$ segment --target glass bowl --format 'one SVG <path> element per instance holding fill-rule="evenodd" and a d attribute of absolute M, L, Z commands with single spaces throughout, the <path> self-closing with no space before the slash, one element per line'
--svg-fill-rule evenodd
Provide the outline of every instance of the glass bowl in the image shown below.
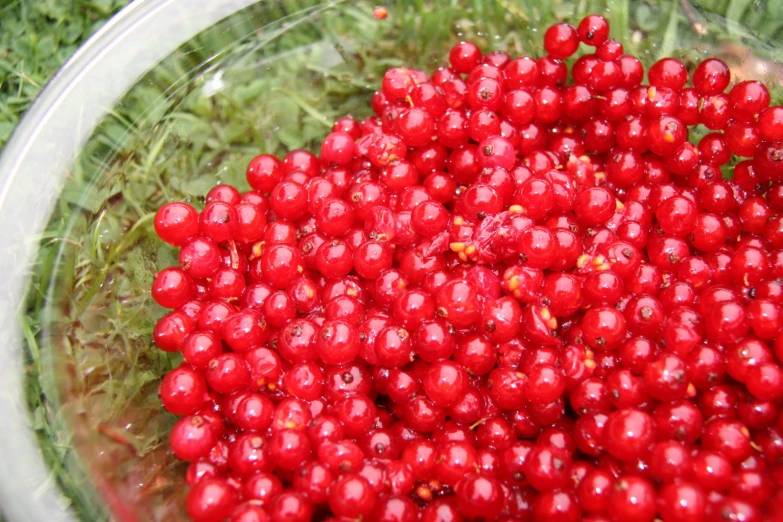
<path fill-rule="evenodd" d="M 166 201 L 185 200 L 200 208 L 207 189 L 221 182 L 247 188 L 244 173 L 248 160 L 261 152 L 281 154 L 296 148 L 315 149 L 338 115 L 369 116 L 369 100 L 386 68 L 403 64 L 429 70 L 445 63 L 449 46 L 462 38 L 477 42 L 484 50 L 501 49 L 516 54 L 541 55 L 542 28 L 557 20 L 577 21 L 587 13 L 603 13 L 612 23 L 612 34 L 647 65 L 664 56 L 675 56 L 691 66 L 708 55 L 724 58 L 736 78 L 755 78 L 779 87 L 781 48 L 765 43 L 775 41 L 783 21 L 783 2 L 728 2 L 727 6 L 679 1 L 583 0 L 579 2 L 476 0 L 466 2 L 410 0 L 386 3 L 388 18 L 375 19 L 373 2 L 290 0 L 209 0 L 136 0 L 97 33 L 57 74 L 25 117 L 0 156 L 0 272 L 6 277 L 0 303 L 5 361 L 0 370 L 3 392 L 0 402 L 0 459 L 5 471 L 0 479 L 0 503 L 9 522 L 96 520 L 144 521 L 183 520 L 184 468 L 167 450 L 167 432 L 175 419 L 160 408 L 156 390 L 163 373 L 179 364 L 177 357 L 160 352 L 150 343 L 153 324 L 164 312 L 147 294 L 154 272 L 177 261 L 174 250 L 155 239 L 151 224 L 155 209 Z"/>

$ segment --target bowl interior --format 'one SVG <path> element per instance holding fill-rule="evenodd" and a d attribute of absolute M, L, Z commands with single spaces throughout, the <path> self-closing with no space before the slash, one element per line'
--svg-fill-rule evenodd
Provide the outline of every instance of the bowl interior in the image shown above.
<path fill-rule="evenodd" d="M 612 34 L 647 65 L 664 56 L 677 56 L 691 66 L 708 55 L 725 59 L 737 77 L 777 80 L 779 50 L 754 39 L 736 19 L 727 21 L 697 4 L 607 1 L 555 2 L 508 2 L 504 0 L 457 2 L 398 1 L 386 3 L 388 19 L 375 20 L 372 2 L 320 2 L 286 0 L 262 2 L 238 11 L 188 41 L 140 78 L 108 112 L 72 163 L 41 240 L 25 305 L 24 327 L 28 333 L 26 395 L 42 449 L 77 517 L 97 521 L 110 515 L 119 520 L 186 520 L 182 507 L 184 466 L 168 452 L 167 433 L 175 419 L 161 409 L 156 391 L 162 375 L 179 364 L 180 356 L 161 353 L 150 341 L 154 322 L 165 313 L 148 295 L 154 272 L 177 262 L 175 250 L 156 239 L 151 225 L 156 208 L 167 201 L 185 200 L 200 208 L 209 189 L 220 182 L 248 189 L 244 175 L 247 162 L 261 152 L 280 154 L 299 147 L 315 151 L 337 117 L 349 113 L 359 119 L 371 115 L 370 100 L 386 68 L 405 65 L 430 71 L 445 64 L 449 46 L 460 39 L 474 40 L 482 49 L 541 56 L 542 28 L 559 19 L 574 21 L 591 12 L 605 14 L 612 24 Z"/>

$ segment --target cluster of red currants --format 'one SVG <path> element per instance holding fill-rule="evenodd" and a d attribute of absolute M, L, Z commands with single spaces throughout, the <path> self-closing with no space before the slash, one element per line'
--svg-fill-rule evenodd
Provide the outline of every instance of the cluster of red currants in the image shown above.
<path fill-rule="evenodd" d="M 164 377 L 159 393 L 165 409 L 182 417 L 171 431 L 171 451 L 189 464 L 187 510 L 194 522 L 305 522 L 311 520 L 397 522 L 515 521 L 672 522 L 781 520 L 783 475 L 783 107 L 771 107 L 767 87 L 753 80 L 730 85 L 730 70 L 717 58 L 700 62 L 691 77 L 681 61 L 663 58 L 644 73 L 641 61 L 624 53 L 604 18 L 592 14 L 575 27 L 559 23 L 545 31 L 543 58 L 513 58 L 499 50 L 484 55 L 473 43 L 459 43 L 449 52 L 450 65 L 432 73 L 400 68 L 388 70 L 371 104 L 375 114 L 360 122 L 347 115 L 336 122 L 317 156 L 304 150 L 255 157 L 247 169 L 249 193 L 222 184 L 209 191 L 202 212 L 185 203 L 167 203 L 157 213 L 154 226 L 161 239 L 180 248 L 179 267 L 159 271 L 151 290 L 156 303 L 174 310 L 157 322 L 153 337 L 160 350 L 183 353 L 184 363 Z M 596 49 L 574 61 L 569 84 L 566 62 L 582 42 Z M 700 124 L 711 131 L 694 144 L 689 141 L 689 128 Z"/>

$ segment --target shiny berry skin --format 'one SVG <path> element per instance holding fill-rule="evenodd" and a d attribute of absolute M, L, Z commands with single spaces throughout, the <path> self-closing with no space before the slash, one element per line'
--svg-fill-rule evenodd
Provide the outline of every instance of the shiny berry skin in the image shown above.
<path fill-rule="evenodd" d="M 360 347 L 360 342 L 358 332 L 355 326 L 343 320 L 334 320 L 325 322 L 316 338 L 315 348 L 315 352 L 321 360 L 327 364 L 339 365 L 348 363 L 358 355 Z"/>
<path fill-rule="evenodd" d="M 719 343 L 736 342 L 747 333 L 749 326 L 747 318 L 747 314 L 743 306 L 736 302 L 731 301 L 721 303 L 708 311 L 705 315 L 705 324 L 707 335 L 709 339 Z"/>
<path fill-rule="evenodd" d="M 418 147 L 426 145 L 430 143 L 435 132 L 435 124 L 431 115 L 423 109 L 413 108 L 403 110 L 397 117 L 396 121 L 397 133 L 406 145 L 410 147 Z"/>
<path fill-rule="evenodd" d="M 336 417 L 342 424 L 347 436 L 358 437 L 367 433 L 373 423 L 377 413 L 377 409 L 372 401 L 364 395 L 348 395 L 338 400 L 334 405 L 334 412 Z"/>
<path fill-rule="evenodd" d="M 757 507 L 747 502 L 733 497 L 727 496 L 716 506 L 716 510 L 722 518 L 730 520 L 740 520 L 750 522 L 756 522 L 762 520 L 761 513 Z"/>
<path fill-rule="evenodd" d="M 154 300 L 161 306 L 165 308 L 178 308 L 184 305 L 193 297 L 194 289 L 192 278 L 184 271 L 178 268 L 166 268 L 155 274 L 151 293 Z"/>
<path fill-rule="evenodd" d="M 445 410 L 431 402 L 430 400 L 423 397 L 416 397 L 405 406 L 404 419 L 407 424 L 416 431 L 425 432 L 432 432 L 445 420 Z"/>
<path fill-rule="evenodd" d="M 179 262 L 181 267 L 194 279 L 203 279 L 212 275 L 221 266 L 221 258 L 220 251 L 213 241 L 202 237 L 196 237 L 187 241 L 182 247 L 179 254 Z"/>
<path fill-rule="evenodd" d="M 555 263 L 558 252 L 558 244 L 555 234 L 547 228 L 538 226 L 534 226 L 524 231 L 521 235 L 517 245 L 517 249 L 524 258 L 528 267 L 539 269 L 547 269 Z"/>
<path fill-rule="evenodd" d="M 585 315 L 582 320 L 583 339 L 589 345 L 600 350 L 611 350 L 616 349 L 625 337 L 627 330 L 626 322 L 624 316 L 613 307 L 602 306 L 600 307 L 591 308 Z"/>
<path fill-rule="evenodd" d="M 623 55 L 616 59 L 621 71 L 621 76 L 619 86 L 624 89 L 630 89 L 639 85 L 643 79 L 644 73 L 644 68 L 638 58 L 628 55 Z"/>
<path fill-rule="evenodd" d="M 310 362 L 317 359 L 317 354 L 315 350 L 316 341 L 316 337 L 318 333 L 318 326 L 309 320 L 303 319 L 297 319 L 288 323 L 279 334 L 277 346 L 280 356 L 286 360 L 293 363 L 302 362 Z"/>
<path fill-rule="evenodd" d="M 352 473 L 344 475 L 335 482 L 330 489 L 328 501 L 331 509 L 336 516 L 352 519 L 369 516 L 372 511 L 376 501 L 377 495 L 365 478 L 357 474 Z"/>
<path fill-rule="evenodd" d="M 248 476 L 258 471 L 267 471 L 271 467 L 271 463 L 269 453 L 269 444 L 267 440 L 259 434 L 251 432 L 245 432 L 237 437 L 229 446 L 228 455 L 228 463 L 232 471 L 243 476 Z"/>
<path fill-rule="evenodd" d="M 565 385 L 564 379 L 561 371 L 553 367 L 546 365 L 541 365 L 535 367 L 529 372 L 525 381 L 525 386 L 527 398 L 531 403 L 540 404 L 545 404 L 550 403 L 562 395 Z"/>
<path fill-rule="evenodd" d="M 327 199 L 319 208 L 316 214 L 316 222 L 319 230 L 328 236 L 335 237 L 343 235 L 350 229 L 354 222 L 354 209 L 346 202 L 339 199 Z"/>
<path fill-rule="evenodd" d="M 214 201 L 206 205 L 200 215 L 199 224 L 199 232 L 203 235 L 218 243 L 231 239 L 236 232 L 239 225 L 239 220 L 236 210 L 230 205 L 221 201 Z"/>
<path fill-rule="evenodd" d="M 399 496 L 389 496 L 379 498 L 373 511 L 371 519 L 380 522 L 414 522 L 418 521 L 419 511 L 415 503 L 407 497 Z"/>
<path fill-rule="evenodd" d="M 311 178 L 320 172 L 320 167 L 316 156 L 312 152 L 301 149 L 296 149 L 287 153 L 283 159 L 283 169 L 285 174 L 290 174 L 294 172 L 302 172 L 307 178 Z"/>
<path fill-rule="evenodd" d="M 159 393 L 163 405 L 166 410 L 177 415 L 190 415 L 195 413 L 204 405 L 208 398 L 206 383 L 201 374 L 184 365 L 169 372 L 162 381 Z"/>
<path fill-rule="evenodd" d="M 224 267 L 217 270 L 210 279 L 208 287 L 209 296 L 214 299 L 220 299 L 231 300 L 238 299 L 242 294 L 246 286 L 246 281 L 242 274 L 237 270 L 232 268 Z"/>
<path fill-rule="evenodd" d="M 683 88 L 688 78 L 688 74 L 684 65 L 678 60 L 670 58 L 664 58 L 651 66 L 648 71 L 648 78 L 651 85 L 657 87 L 664 87 L 677 90 Z"/>
<path fill-rule="evenodd" d="M 436 446 L 434 442 L 426 440 L 419 440 L 411 443 L 402 449 L 402 461 L 406 463 L 412 470 L 416 478 L 420 479 L 430 476 L 435 467 L 437 458 L 440 450 Z"/>
<path fill-rule="evenodd" d="M 655 437 L 654 423 L 651 415 L 636 409 L 627 409 L 614 412 L 608 418 L 604 435 L 604 445 L 609 453 L 617 459 L 625 461 L 632 460 L 640 457 L 647 452 Z"/>
<path fill-rule="evenodd" d="M 774 303 L 769 299 L 762 299 L 757 288 L 756 293 L 757 299 L 751 302 L 748 306 L 748 316 L 753 333 L 758 337 L 762 339 L 774 339 L 780 331 L 783 324 L 783 312 L 780 308 L 780 303 Z"/>
<path fill-rule="evenodd" d="M 293 484 L 296 490 L 306 494 L 309 499 L 315 503 L 322 504 L 328 499 L 328 489 L 334 479 L 333 473 L 324 465 L 316 461 L 310 461 L 298 469 L 295 473 Z"/>
<path fill-rule="evenodd" d="M 770 489 L 769 480 L 765 474 L 754 470 L 748 470 L 739 472 L 729 493 L 737 498 L 741 498 L 754 505 L 763 505 L 770 496 Z"/>
<path fill-rule="evenodd" d="M 536 445 L 527 456 L 525 467 L 525 475 L 532 487 L 541 492 L 549 491 L 565 487 L 570 479 L 571 458 L 566 451 L 558 448 Z"/>
<path fill-rule="evenodd" d="M 195 522 L 221 522 L 230 516 L 238 502 L 236 491 L 224 480 L 216 478 L 202 481 L 195 485 L 188 494 L 186 504 L 188 516 Z"/>
<path fill-rule="evenodd" d="M 482 517 L 493 520 L 502 510 L 502 492 L 500 483 L 497 479 L 481 474 L 471 474 L 466 476 L 456 485 L 455 489 L 457 506 L 464 515 L 471 518 Z"/>
<path fill-rule="evenodd" d="M 478 330 L 492 342 L 497 343 L 507 342 L 514 338 L 519 329 L 519 318 L 521 314 L 521 308 L 516 300 L 510 297 L 503 297 L 496 300 L 486 300 L 482 308 L 482 313 L 478 321 Z"/>
<path fill-rule="evenodd" d="M 463 519 L 456 507 L 454 499 L 437 499 L 427 504 L 427 506 L 423 509 L 422 514 L 421 522 L 461 522 Z"/>
<path fill-rule="evenodd" d="M 660 205 L 656 211 L 656 216 L 659 225 L 665 233 L 683 237 L 692 231 L 697 219 L 697 209 L 695 204 L 688 199 L 680 196 L 669 198 Z"/>
<path fill-rule="evenodd" d="M 569 114 L 574 121 L 581 123 L 586 122 L 596 112 L 596 104 L 592 97 L 592 94 L 589 88 L 579 85 L 565 87 L 562 97 L 562 105 L 564 113 Z M 568 157 L 566 154 L 564 159 Z"/>
<path fill-rule="evenodd" d="M 772 363 L 764 363 L 750 368 L 745 381 L 749 392 L 755 397 L 762 400 L 776 400 L 783 396 L 783 371 L 779 365 Z"/>
<path fill-rule="evenodd" d="M 247 181 L 253 189 L 263 193 L 267 193 L 276 185 L 281 181 L 283 174 L 283 167 L 281 162 L 274 156 L 266 154 L 262 154 L 254 158 L 248 165 L 246 173 Z"/>
<path fill-rule="evenodd" d="M 576 83 L 586 85 L 590 83 L 592 79 L 592 73 L 598 64 L 603 62 L 594 55 L 586 55 L 577 59 L 572 68 L 572 75 Z"/>
<path fill-rule="evenodd" d="M 286 373 L 284 379 L 285 387 L 289 394 L 297 398 L 313 401 L 320 398 L 323 384 L 323 374 L 319 367 L 313 363 L 301 363 L 289 369 Z"/>
<path fill-rule="evenodd" d="M 267 336 L 266 323 L 260 314 L 251 310 L 239 312 L 228 317 L 222 324 L 222 337 L 224 342 L 236 352 L 243 352 L 262 345 Z"/>
<path fill-rule="evenodd" d="M 522 207 L 522 212 L 532 219 L 541 219 L 547 216 L 553 209 L 555 205 L 555 194 L 551 183 L 543 179 L 531 178 L 518 187 L 514 195 L 514 202 Z"/>
<path fill-rule="evenodd" d="M 738 121 L 732 121 L 724 131 L 724 139 L 729 150 L 736 155 L 746 157 L 752 157 L 756 155 L 756 150 L 760 143 L 760 138 L 756 126 L 750 123 Z"/>
<path fill-rule="evenodd" d="M 624 476 L 617 481 L 610 495 L 609 504 L 609 514 L 616 520 L 639 522 L 648 522 L 653 520 L 656 512 L 656 491 L 650 482 L 642 478 L 634 476 Z"/>
<path fill-rule="evenodd" d="M 506 87 L 510 90 L 524 88 L 534 87 L 538 85 L 540 77 L 540 68 L 534 59 L 527 57 L 520 57 L 511 61 L 504 69 L 505 81 Z"/>
<path fill-rule="evenodd" d="M 609 38 L 599 45 L 598 45 L 595 53 L 598 58 L 604 61 L 613 61 L 620 57 L 623 53 L 623 48 L 622 44 L 613 38 Z"/>
<path fill-rule="evenodd" d="M 476 151 L 476 159 L 481 169 L 494 168 L 498 167 L 507 169 L 511 169 L 514 165 L 515 157 L 514 146 L 506 139 L 499 136 L 490 136 L 482 139 Z"/>
<path fill-rule="evenodd" d="M 229 521 L 230 522 L 271 522 L 271 519 L 261 504 L 250 501 L 242 504 L 235 509 Z"/>
<path fill-rule="evenodd" d="M 538 60 L 538 65 L 540 73 L 540 81 L 543 86 L 556 86 L 560 87 L 565 84 L 567 77 L 567 65 L 560 59 L 554 58 L 550 56 L 544 56 Z"/>
<path fill-rule="evenodd" d="M 693 456 L 693 472 L 695 480 L 709 490 L 719 491 L 728 489 L 732 479 L 732 471 L 731 462 L 719 452 L 700 450 Z"/>
<path fill-rule="evenodd" d="M 214 300 L 206 303 L 200 312 L 197 321 L 197 326 L 199 330 L 211 332 L 217 334 L 221 334 L 223 323 L 229 315 L 236 311 L 236 307 L 230 304 L 220 300 Z"/>
<path fill-rule="evenodd" d="M 241 203 L 235 206 L 237 216 L 237 227 L 233 237 L 236 241 L 248 243 L 260 240 L 263 236 L 263 232 L 266 224 L 266 217 L 263 210 L 252 204 L 248 203 Z"/>
<path fill-rule="evenodd" d="M 713 58 L 709 58 L 699 63 L 692 76 L 692 80 L 694 87 L 699 94 L 709 96 L 719 94 L 725 91 L 730 82 L 730 71 L 727 65 L 723 61 Z"/>
<path fill-rule="evenodd" d="M 384 366 L 390 368 L 402 367 L 411 360 L 412 347 L 409 339 L 410 335 L 405 329 L 395 326 L 386 326 L 379 331 L 375 339 L 374 352 L 378 362 Z"/>
<path fill-rule="evenodd" d="M 223 349 L 218 336 L 211 332 L 203 332 L 197 331 L 187 336 L 181 349 L 186 362 L 195 368 L 203 370 L 207 368 L 210 361 L 222 353 Z"/>
<path fill-rule="evenodd" d="M 364 241 L 353 253 L 353 262 L 354 268 L 359 275 L 366 279 L 373 279 L 378 277 L 392 266 L 392 253 L 390 249 L 382 243 L 375 241 Z"/>
<path fill-rule="evenodd" d="M 746 458 L 752 453 L 752 449 L 748 430 L 743 424 L 738 421 L 734 420 L 715 418 L 705 424 L 702 439 L 702 445 L 706 450 L 719 451 L 727 458 L 734 463 L 740 462 Z"/>
<path fill-rule="evenodd" d="M 580 519 L 580 509 L 573 493 L 565 491 L 551 491 L 542 494 L 536 498 L 533 508 L 533 512 L 535 519 L 544 522 L 555 522 L 559 521 L 568 522 L 575 522 Z"/>
<path fill-rule="evenodd" d="M 661 441 L 656 443 L 651 452 L 649 459 L 649 469 L 652 476 L 667 483 L 679 478 L 687 478 L 691 472 L 692 466 L 691 457 L 691 453 L 686 446 L 678 442 L 672 441 Z"/>
<path fill-rule="evenodd" d="M 311 452 L 311 443 L 304 432 L 293 429 L 278 430 L 274 432 L 269 440 L 268 447 L 269 456 L 279 468 L 291 470 L 298 468 L 309 456 Z"/>
<path fill-rule="evenodd" d="M 199 231 L 199 215 L 195 208 L 186 203 L 177 203 L 165 203 L 156 213 L 154 223 L 155 233 L 164 241 L 175 246 L 181 246 L 189 239 L 195 236 Z"/>
<path fill-rule="evenodd" d="M 336 239 L 324 242 L 318 249 L 315 256 L 316 267 L 323 276 L 334 279 L 344 277 L 350 273 L 353 262 L 353 252 L 350 246 L 344 241 Z"/>
<path fill-rule="evenodd" d="M 259 394 L 246 394 L 239 402 L 234 413 L 234 422 L 241 428 L 245 430 L 259 431 L 264 431 L 271 423 L 274 410 L 274 405 L 271 400 L 264 396 Z"/>
<path fill-rule="evenodd" d="M 599 15 L 593 15 L 591 14 L 582 19 L 578 25 L 577 30 L 580 40 L 584 43 L 595 47 L 604 42 L 608 36 L 609 32 L 609 24 L 605 18 Z"/>
<path fill-rule="evenodd" d="M 294 281 L 301 273 L 303 269 L 301 256 L 296 248 L 286 245 L 274 245 L 264 250 L 260 263 L 261 275 L 264 281 L 276 288 L 284 288 Z"/>
<path fill-rule="evenodd" d="M 434 476 L 443 483 L 452 486 L 456 485 L 467 473 L 475 472 L 478 462 L 477 450 L 469 443 L 458 441 L 454 441 L 448 443 L 439 449 L 434 464 Z"/>
<path fill-rule="evenodd" d="M 362 132 L 360 123 L 351 116 L 344 116 L 335 121 L 332 127 L 332 132 L 344 132 L 351 136 L 352 138 L 357 139 L 360 137 Z"/>
<path fill-rule="evenodd" d="M 544 48 L 551 57 L 561 59 L 570 57 L 578 49 L 579 43 L 579 36 L 576 29 L 569 24 L 561 23 L 552 26 L 547 29 L 544 36 Z"/>
<path fill-rule="evenodd" d="M 288 181 L 284 180 L 276 185 L 270 194 L 269 204 L 271 208 L 279 218 L 294 221 L 303 216 L 307 210 L 307 192 L 304 186 L 294 181 Z"/>
<path fill-rule="evenodd" d="M 312 520 L 313 508 L 308 498 L 302 493 L 288 490 L 275 497 L 268 509 L 269 514 L 272 522 L 307 522 Z"/>
<path fill-rule="evenodd" d="M 195 323 L 187 314 L 181 311 L 175 311 L 170 313 L 158 320 L 154 327 L 153 336 L 156 346 L 163 351 L 172 352 L 182 351 L 187 337 L 195 329 Z"/>
<path fill-rule="evenodd" d="M 439 316 L 444 318 L 457 328 L 465 328 L 474 325 L 478 319 L 480 313 L 478 297 L 475 291 L 467 281 L 454 280 L 448 282 L 441 287 L 437 294 L 436 298 L 437 312 Z"/>
<path fill-rule="evenodd" d="M 448 224 L 448 211 L 444 208 L 442 204 L 435 201 L 425 201 L 415 207 L 411 214 L 411 226 L 415 232 L 428 239 L 445 230 Z"/>
<path fill-rule="evenodd" d="M 758 119 L 757 126 L 760 137 L 764 140 L 775 142 L 783 141 L 783 108 L 778 106 L 768 108 L 761 112 Z"/>
<path fill-rule="evenodd" d="M 649 336 L 656 334 L 662 326 L 665 314 L 663 306 L 658 299 L 644 295 L 633 297 L 626 305 L 624 313 L 628 330 L 633 334 Z"/>
<path fill-rule="evenodd" d="M 519 125 L 528 124 L 536 118 L 536 113 L 537 107 L 536 100 L 533 95 L 524 89 L 511 90 L 505 95 L 503 109 L 503 114 L 512 122 Z M 559 92 L 558 95 L 558 103 L 559 101 Z M 559 110 L 559 102 L 557 106 Z"/>
<path fill-rule="evenodd" d="M 453 405 L 463 396 L 468 384 L 468 376 L 464 369 L 459 365 L 453 362 L 447 361 L 439 361 L 434 363 L 427 371 L 422 381 L 424 390 L 428 397 L 437 405 L 443 407 L 448 407 Z"/>
<path fill-rule="evenodd" d="M 657 360 L 647 364 L 643 377 L 646 390 L 654 398 L 663 401 L 669 402 L 684 397 L 688 386 L 686 367 L 685 363 L 677 356 L 673 354 L 663 354 Z"/>
<path fill-rule="evenodd" d="M 330 134 L 323 140 L 321 147 L 321 159 L 329 164 L 332 164 L 344 166 L 349 164 L 353 160 L 354 152 L 354 138 L 347 133 L 338 131 Z"/>
<path fill-rule="evenodd" d="M 246 387 L 249 383 L 250 377 L 250 371 L 247 364 L 243 358 L 236 354 L 230 353 L 224 353 L 209 362 L 206 374 L 206 379 L 211 389 L 219 393 L 228 394 Z"/>
<path fill-rule="evenodd" d="M 186 461 L 194 461 L 199 458 L 204 457 L 212 448 L 217 443 L 218 435 L 214 428 L 199 415 L 182 417 L 172 429 L 170 439 L 170 446 L 174 454 L 178 459 Z"/>
<path fill-rule="evenodd" d="M 590 513 L 597 513 L 604 512 L 608 507 L 609 499 L 612 489 L 614 481 L 614 477 L 608 472 L 603 470 L 594 470 L 586 475 L 579 484 L 576 491 L 578 500 L 582 509 Z"/>
<path fill-rule="evenodd" d="M 649 141 L 649 146 L 651 151 L 663 157 L 673 154 L 685 143 L 687 135 L 687 130 L 685 126 L 678 118 L 670 116 L 662 116 L 651 120 L 647 128 L 647 133 Z"/>
<path fill-rule="evenodd" d="M 722 354 L 715 349 L 707 346 L 693 348 L 687 358 L 688 374 L 693 384 L 698 388 L 706 388 L 719 381 L 725 372 L 725 359 Z"/>
<path fill-rule="evenodd" d="M 590 187 L 581 190 L 577 193 L 574 210 L 580 221 L 586 225 L 590 226 L 602 224 L 608 220 L 614 213 L 616 209 L 616 201 L 614 195 L 608 190 L 602 187 Z"/>
<path fill-rule="evenodd" d="M 704 420 L 701 411 L 689 401 L 680 401 L 669 404 L 663 404 L 659 406 L 654 410 L 653 414 L 659 439 L 666 438 L 673 439 L 688 444 L 692 443 L 700 436 Z"/>
<path fill-rule="evenodd" d="M 731 90 L 728 96 L 729 106 L 732 117 L 740 121 L 753 121 L 762 111 L 768 107 L 770 100 L 770 96 L 766 86 L 759 82 L 750 80 L 737 83 Z"/>
<path fill-rule="evenodd" d="M 719 216 L 709 213 L 704 213 L 698 215 L 689 236 L 688 236 L 691 243 L 695 248 L 703 252 L 710 252 L 715 250 L 721 246 L 726 240 L 728 235 L 728 231 L 724 222 Z"/>
<path fill-rule="evenodd" d="M 414 319 L 418 314 L 411 315 L 406 313 L 405 317 L 411 317 L 408 327 L 413 327 L 412 343 L 416 354 L 424 360 L 430 362 L 450 358 L 456 349 L 456 341 L 450 325 L 441 319 L 419 318 Z M 431 307 L 430 318 L 434 313 L 434 303 L 428 303 L 422 299 L 421 306 Z M 418 297 L 418 294 L 409 294 L 411 306 L 418 300 L 414 301 L 412 297 Z"/>
<path fill-rule="evenodd" d="M 208 192 L 206 196 L 206 202 L 221 201 L 230 205 L 235 206 L 241 202 L 241 195 L 237 189 L 229 185 L 217 185 Z"/>
<path fill-rule="evenodd" d="M 454 71 L 458 73 L 464 74 L 468 73 L 481 62 L 482 54 L 480 50 L 475 44 L 468 42 L 461 42 L 452 47 L 449 54 L 449 60 Z"/>
<path fill-rule="evenodd" d="M 503 81 L 498 75 L 497 79 L 490 77 L 490 74 L 479 74 L 480 78 L 472 80 L 473 74 L 468 79 L 468 92 L 466 98 L 469 106 L 474 110 L 483 109 L 498 112 L 503 103 L 503 89 L 499 80 Z M 483 66 L 485 70 L 494 70 L 489 66 Z"/>

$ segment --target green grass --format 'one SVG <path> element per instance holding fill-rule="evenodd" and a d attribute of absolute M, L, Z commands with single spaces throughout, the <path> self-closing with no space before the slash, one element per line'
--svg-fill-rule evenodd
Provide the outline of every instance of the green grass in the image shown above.
<path fill-rule="evenodd" d="M 20 118 L 55 72 L 80 45 L 115 13 L 130 1 L 126 0 L 5 0 L 0 3 L 0 150 Z"/>
<path fill-rule="evenodd" d="M 574 20 L 608 6 L 616 37 L 648 63 L 671 53 L 692 64 L 705 56 L 698 51 L 704 46 L 728 59 L 740 74 L 745 60 L 736 51 L 738 43 L 751 42 L 761 58 L 780 58 L 780 49 L 761 44 L 779 39 L 783 26 L 783 1 L 718 0 L 701 7 L 678 1 L 589 0 L 403 1 L 389 4 L 389 19 L 378 22 L 371 17 L 373 2 L 347 2 L 339 8 L 314 11 L 308 19 L 300 16 L 311 4 L 304 0 L 287 0 L 280 4 L 260 3 L 177 50 L 124 97 L 95 131 L 73 168 L 42 239 L 21 321 L 28 341 L 28 402 L 43 454 L 63 492 L 63 498 L 83 520 L 105 520 L 106 514 L 96 492 L 101 491 L 108 502 L 131 504 L 150 520 L 181 520 L 182 465 L 175 463 L 166 451 L 166 434 L 174 419 L 161 411 L 156 392 L 160 377 L 180 361 L 155 349 L 150 340 L 154 321 L 164 313 L 147 295 L 154 271 L 176 262 L 176 252 L 155 239 L 151 226 L 154 210 L 164 202 L 179 199 L 201 206 L 205 192 L 219 181 L 247 188 L 243 172 L 248 159 L 261 152 L 281 153 L 300 147 L 315 149 L 331 123 L 340 114 L 369 115 L 368 101 L 386 67 L 406 64 L 430 70 L 443 63 L 449 45 L 459 39 L 472 39 L 485 48 L 540 56 L 540 28 L 556 20 Z M 18 0 L 1 9 L 0 28 L 0 144 L 58 64 L 121 2 L 77 0 L 73 2 Z M 222 89 L 204 89 L 218 83 L 214 63 L 222 63 Z M 59 50 L 48 59 L 50 47 Z"/>

